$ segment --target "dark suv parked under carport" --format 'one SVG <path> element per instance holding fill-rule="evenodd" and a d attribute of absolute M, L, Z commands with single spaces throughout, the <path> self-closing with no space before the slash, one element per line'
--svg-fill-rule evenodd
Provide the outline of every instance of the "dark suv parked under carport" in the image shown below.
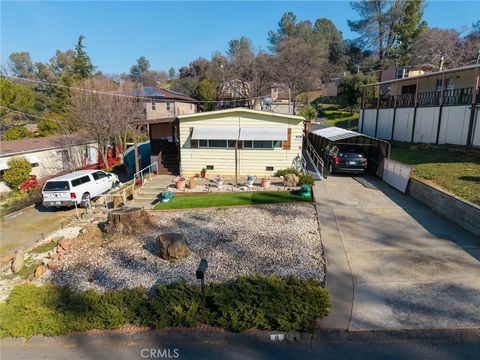
<path fill-rule="evenodd" d="M 362 150 L 353 146 L 349 146 L 341 147 L 342 146 L 328 145 L 324 152 L 324 158 L 325 164 L 328 169 L 330 174 L 339 173 L 344 173 L 363 174 L 367 168 L 367 159 Z"/>

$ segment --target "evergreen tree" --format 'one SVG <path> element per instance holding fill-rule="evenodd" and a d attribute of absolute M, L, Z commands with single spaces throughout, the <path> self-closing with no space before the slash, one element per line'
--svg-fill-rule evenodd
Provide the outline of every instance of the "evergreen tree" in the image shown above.
<path fill-rule="evenodd" d="M 213 80 L 209 78 L 203 78 L 198 84 L 196 90 L 196 95 L 200 100 L 205 101 L 211 101 L 215 100 L 216 96 L 216 89 L 217 87 Z M 212 110 L 214 107 L 214 103 L 204 103 L 199 106 L 205 111 Z"/>
<path fill-rule="evenodd" d="M 75 54 L 71 70 L 73 77 L 80 80 L 88 78 L 92 75 L 95 68 L 92 64 L 90 58 L 85 50 L 85 46 L 83 44 L 83 40 L 86 38 L 82 35 L 80 35 L 77 44 L 75 48 Z"/>
<path fill-rule="evenodd" d="M 143 73 L 149 71 L 150 67 L 150 62 L 143 56 L 142 56 L 138 59 L 137 60 L 137 64 L 131 66 L 130 71 L 130 76 L 133 82 L 134 81 L 138 81 Z"/>
<path fill-rule="evenodd" d="M 418 1 L 406 1 L 404 5 L 402 17 L 396 26 L 395 31 L 398 35 L 398 48 L 396 52 L 400 62 L 400 65 L 404 65 L 408 64 L 413 45 L 415 41 L 423 30 L 427 29 L 427 24 L 425 21 L 421 21 L 423 14 L 424 0 L 420 0 Z"/>
<path fill-rule="evenodd" d="M 172 81 L 174 80 L 175 76 L 175 68 L 171 67 L 169 70 L 169 80 Z"/>

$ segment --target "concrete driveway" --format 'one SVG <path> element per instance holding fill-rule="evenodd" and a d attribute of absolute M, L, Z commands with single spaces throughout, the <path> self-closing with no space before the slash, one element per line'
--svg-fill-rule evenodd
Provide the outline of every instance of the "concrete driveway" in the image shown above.
<path fill-rule="evenodd" d="M 328 263 L 327 285 L 333 298 L 333 308 L 330 316 L 319 325 L 326 328 L 342 328 L 352 330 L 417 329 L 447 329 L 480 327 L 480 239 L 437 214 L 417 201 L 393 189 L 379 179 L 372 177 L 331 176 L 327 180 L 315 183 L 314 191 L 316 197 L 322 236 Z"/>

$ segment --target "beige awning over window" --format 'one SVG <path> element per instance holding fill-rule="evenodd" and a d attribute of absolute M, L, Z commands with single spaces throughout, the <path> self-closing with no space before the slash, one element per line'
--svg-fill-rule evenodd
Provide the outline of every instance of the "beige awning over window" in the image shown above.
<path fill-rule="evenodd" d="M 239 135 L 239 126 L 194 126 L 191 138 L 193 140 L 237 140 Z"/>
<path fill-rule="evenodd" d="M 288 127 L 242 127 L 240 130 L 239 140 L 288 140 Z"/>

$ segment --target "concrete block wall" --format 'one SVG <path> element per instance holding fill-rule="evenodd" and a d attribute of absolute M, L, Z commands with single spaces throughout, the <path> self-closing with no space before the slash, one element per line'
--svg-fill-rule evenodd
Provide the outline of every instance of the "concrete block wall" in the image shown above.
<path fill-rule="evenodd" d="M 462 199 L 439 188 L 433 186 L 417 179 L 411 178 L 407 191 L 407 194 L 423 203 L 441 215 L 454 222 L 460 226 L 476 235 L 480 236 L 480 206 L 469 202 Z"/>

